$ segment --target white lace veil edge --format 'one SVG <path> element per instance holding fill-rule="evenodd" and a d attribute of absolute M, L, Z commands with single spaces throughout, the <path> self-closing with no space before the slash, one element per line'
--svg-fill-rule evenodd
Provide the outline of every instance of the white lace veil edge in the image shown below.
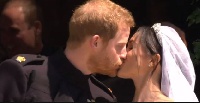
<path fill-rule="evenodd" d="M 167 96 L 172 99 L 176 102 L 198 102 L 198 100 L 194 92 L 194 88 L 196 76 L 194 70 L 193 64 L 192 62 L 188 51 L 187 48 L 181 39 L 178 34 L 173 28 L 166 26 L 161 26 L 161 24 L 159 23 L 157 23 L 152 26 L 156 34 L 157 38 L 159 42 L 162 47 L 162 70 L 161 87 L 161 91 Z"/>

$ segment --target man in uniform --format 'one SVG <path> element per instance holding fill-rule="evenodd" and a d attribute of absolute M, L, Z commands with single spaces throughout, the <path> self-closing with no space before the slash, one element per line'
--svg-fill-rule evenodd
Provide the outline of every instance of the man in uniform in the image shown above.
<path fill-rule="evenodd" d="M 109 0 L 89 0 L 84 4 L 77 8 L 74 12 L 70 20 L 69 25 L 69 38 L 67 42 L 65 50 L 59 50 L 56 54 L 49 57 L 46 57 L 34 55 L 26 55 L 22 54 L 14 57 L 1 63 L 0 68 L 0 101 L 65 101 L 84 102 L 101 101 L 105 100 L 111 102 L 116 101 L 116 97 L 113 95 L 112 90 L 95 78 L 95 74 L 100 74 L 107 75 L 111 77 L 115 77 L 118 70 L 123 61 L 126 57 L 126 45 L 130 32 L 130 27 L 134 27 L 134 21 L 132 16 L 130 12 L 124 8 L 116 4 Z"/>
<path fill-rule="evenodd" d="M 49 46 L 48 49 L 51 50 L 51 51 L 46 51 L 47 47 L 43 45 L 42 38 L 42 31 L 41 14 L 39 13 L 39 9 L 32 0 L 11 0 L 6 3 L 6 4 L 2 11 L 0 18 L 0 45 L 2 46 L 2 50 L 6 52 L 0 54 L 0 61 L 2 57 L 2 61 L 6 59 L 10 58 L 18 54 L 35 54 L 50 55 L 52 51 L 53 54 L 53 49 L 49 49 Z"/>

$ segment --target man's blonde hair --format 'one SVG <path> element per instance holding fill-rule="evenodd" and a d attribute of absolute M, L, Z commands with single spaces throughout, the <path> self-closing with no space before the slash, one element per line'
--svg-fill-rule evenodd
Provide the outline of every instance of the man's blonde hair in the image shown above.
<path fill-rule="evenodd" d="M 105 42 L 107 42 L 114 37 L 118 30 L 118 23 L 121 22 L 122 22 L 131 27 L 132 27 L 135 25 L 134 20 L 131 13 L 126 9 L 120 6 L 109 0 L 88 0 L 86 3 L 78 7 L 74 12 L 69 23 L 69 31 L 68 46 L 75 48 L 79 46 L 84 42 L 86 37 L 95 35 L 99 35 Z"/>

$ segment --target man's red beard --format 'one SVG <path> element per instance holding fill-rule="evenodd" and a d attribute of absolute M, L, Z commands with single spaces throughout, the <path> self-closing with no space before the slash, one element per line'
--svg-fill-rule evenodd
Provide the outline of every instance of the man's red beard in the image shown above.
<path fill-rule="evenodd" d="M 96 55 L 98 56 L 92 55 L 94 56 L 90 56 L 88 62 L 87 61 L 88 69 L 92 71 L 92 73 L 97 73 L 110 76 L 116 76 L 117 72 L 119 68 L 122 63 L 121 61 L 114 62 L 114 61 L 110 59 L 112 58 L 107 55 Z"/>

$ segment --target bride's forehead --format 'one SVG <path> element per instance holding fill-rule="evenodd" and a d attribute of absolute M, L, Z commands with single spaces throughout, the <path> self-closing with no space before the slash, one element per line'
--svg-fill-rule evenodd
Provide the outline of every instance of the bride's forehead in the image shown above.
<path fill-rule="evenodd" d="M 130 41 L 139 42 L 141 37 L 141 33 L 140 32 L 136 32 L 132 37 L 130 40 Z"/>

